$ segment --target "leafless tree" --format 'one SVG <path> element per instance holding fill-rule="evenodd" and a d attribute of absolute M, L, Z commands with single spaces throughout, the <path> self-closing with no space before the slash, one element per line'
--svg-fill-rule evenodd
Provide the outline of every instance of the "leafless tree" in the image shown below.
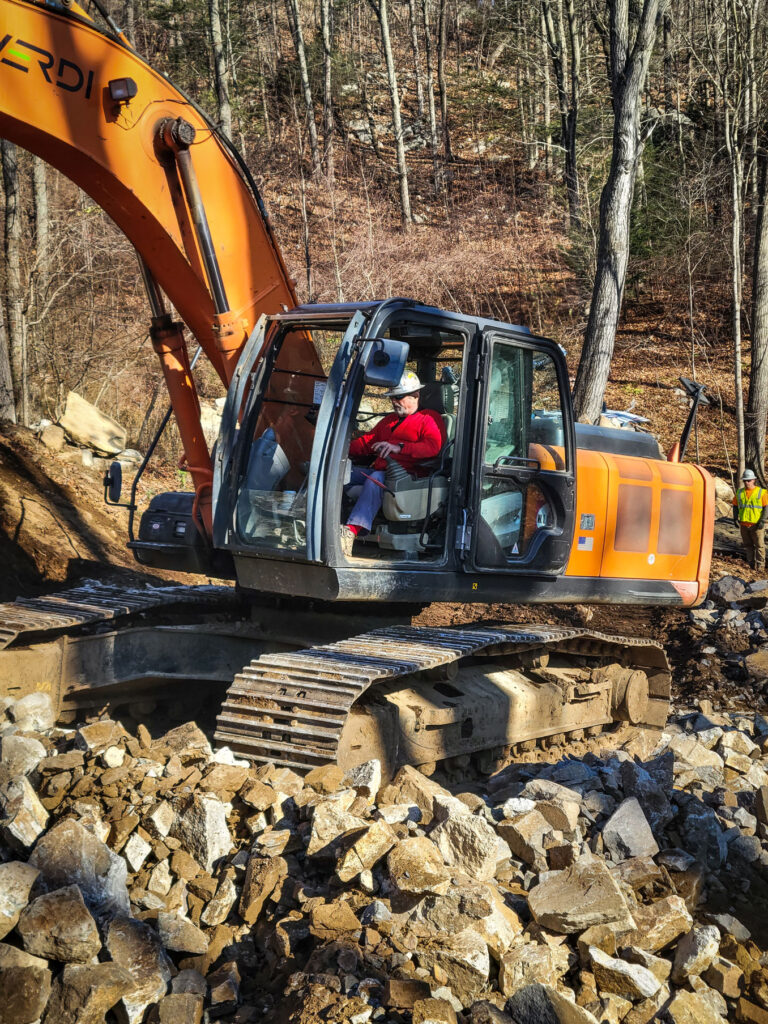
<path fill-rule="evenodd" d="M 299 69 L 300 80 L 305 103 L 308 133 L 313 173 L 319 174 L 321 167 L 321 160 L 314 106 L 308 68 L 298 0 L 285 0 L 289 24 L 294 43 Z"/>
<path fill-rule="evenodd" d="M 625 282 L 629 249 L 630 214 L 636 176 L 646 139 L 641 127 L 641 99 L 655 39 L 658 19 L 666 9 L 667 0 L 643 0 L 642 5 L 630 6 L 629 0 L 609 0 L 609 56 L 613 114 L 613 138 L 610 171 L 600 199 L 600 224 L 596 271 L 587 326 L 574 389 L 574 403 L 577 416 L 587 422 L 595 422 L 600 414 L 612 359 Z"/>
<path fill-rule="evenodd" d="M 573 0 L 545 0 L 541 0 L 543 23 L 555 81 L 560 119 L 560 134 L 564 157 L 564 179 L 566 188 L 570 221 L 575 228 L 581 225 L 581 203 L 576 148 L 577 128 L 579 111 L 581 62 L 583 23 Z"/>
<path fill-rule="evenodd" d="M 387 72 L 387 79 L 390 96 L 400 195 L 401 219 L 404 230 L 408 230 L 412 222 L 409 185 L 402 126 L 400 97 L 390 33 L 387 0 L 369 0 L 379 22 L 382 46 Z"/>
<path fill-rule="evenodd" d="M 215 83 L 218 107 L 218 120 L 223 131 L 229 138 L 232 134 L 232 115 L 229 92 L 230 88 L 230 75 L 225 54 L 219 4 L 219 0 L 208 0 L 209 20 Z"/>

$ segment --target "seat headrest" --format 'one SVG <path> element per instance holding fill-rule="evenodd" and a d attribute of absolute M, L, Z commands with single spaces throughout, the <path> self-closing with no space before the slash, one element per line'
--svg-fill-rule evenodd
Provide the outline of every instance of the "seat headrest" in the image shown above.
<path fill-rule="evenodd" d="M 451 383 L 431 382 L 424 385 L 420 395 L 420 407 L 432 410 L 442 415 L 452 414 L 454 410 L 454 391 Z"/>

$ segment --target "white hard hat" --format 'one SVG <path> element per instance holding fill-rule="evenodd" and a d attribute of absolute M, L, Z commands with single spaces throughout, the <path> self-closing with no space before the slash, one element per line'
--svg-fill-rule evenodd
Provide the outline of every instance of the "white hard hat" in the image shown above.
<path fill-rule="evenodd" d="M 756 476 L 754 472 L 750 469 L 746 469 L 742 475 L 741 479 L 744 481 L 751 480 L 755 480 Z"/>
<path fill-rule="evenodd" d="M 393 389 L 385 393 L 385 397 L 394 398 L 401 397 L 415 392 L 420 390 L 425 386 L 420 381 L 417 375 L 411 371 L 406 371 L 402 376 L 398 385 Z"/>

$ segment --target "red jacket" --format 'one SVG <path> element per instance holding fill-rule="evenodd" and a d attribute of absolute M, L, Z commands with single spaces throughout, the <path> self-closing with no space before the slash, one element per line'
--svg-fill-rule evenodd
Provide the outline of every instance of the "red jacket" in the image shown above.
<path fill-rule="evenodd" d="M 426 476 L 430 470 L 422 464 L 438 455 L 447 439 L 444 422 L 438 413 L 429 409 L 419 410 L 403 418 L 394 413 L 389 414 L 380 421 L 372 431 L 353 440 L 350 445 L 349 453 L 354 459 L 373 455 L 373 444 L 384 441 L 403 445 L 402 451 L 391 457 L 414 476 Z M 373 464 L 374 469 L 386 469 L 386 459 L 377 457 Z"/>

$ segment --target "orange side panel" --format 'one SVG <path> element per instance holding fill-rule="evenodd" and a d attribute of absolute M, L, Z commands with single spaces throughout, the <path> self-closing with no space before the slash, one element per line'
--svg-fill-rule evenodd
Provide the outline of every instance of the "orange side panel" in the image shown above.
<path fill-rule="evenodd" d="M 713 530 L 714 487 L 708 474 L 701 467 L 691 464 L 677 464 L 598 452 L 577 450 L 577 507 L 573 547 L 565 575 L 667 581 L 677 589 L 685 605 L 701 600 L 707 589 Z"/>
<path fill-rule="evenodd" d="M 0 135 L 32 151 L 74 181 L 106 211 L 134 245 L 227 384 L 231 368 L 226 367 L 213 332 L 214 313 L 190 219 L 173 160 L 159 159 L 154 143 L 156 126 L 164 118 L 184 117 L 198 132 L 191 153 L 230 307 L 246 339 L 259 315 L 296 305 L 296 296 L 281 257 L 254 199 L 236 165 L 207 122 L 163 76 L 150 68 L 137 54 L 102 34 L 85 20 L 20 0 L 0 0 Z M 137 85 L 137 96 L 124 105 L 110 99 L 108 81 L 130 77 Z"/>

